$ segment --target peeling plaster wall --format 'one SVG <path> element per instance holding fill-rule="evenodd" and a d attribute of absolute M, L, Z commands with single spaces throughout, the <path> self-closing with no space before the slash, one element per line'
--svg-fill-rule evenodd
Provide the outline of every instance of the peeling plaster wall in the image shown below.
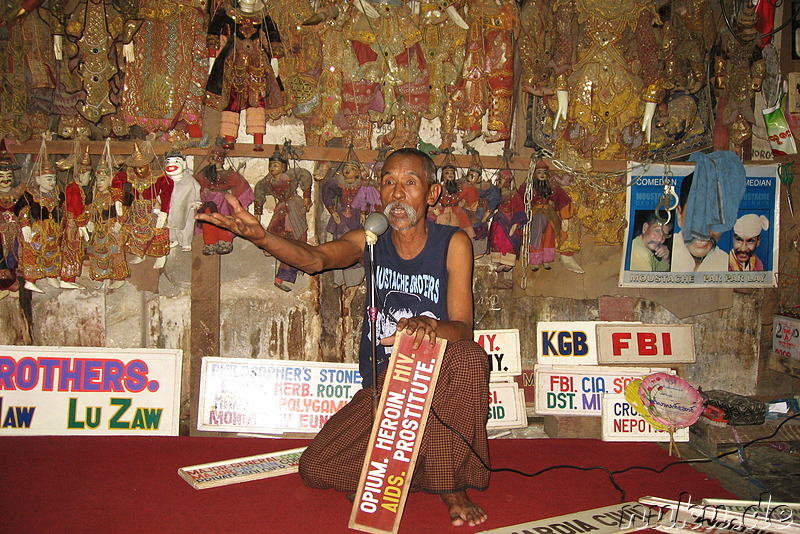
<path fill-rule="evenodd" d="M 301 274 L 290 293 L 274 288 L 275 261 L 251 244 L 237 239 L 233 253 L 220 257 L 220 356 L 356 363 L 365 294 L 364 285 L 348 288 L 335 287 L 332 272 L 313 277 Z M 31 296 L 31 336 L 19 298 L 0 299 L 0 344 L 64 345 L 117 347 L 176 348 L 184 350 L 183 404 L 188 406 L 190 396 L 188 374 L 190 355 L 192 262 L 211 261 L 201 255 L 173 249 L 155 289 L 143 290 L 129 283 L 114 291 L 106 291 L 88 279 L 77 280 L 88 287 L 85 291 L 61 290 L 43 284 L 46 294 Z M 697 364 L 684 366 L 685 377 L 704 389 L 723 389 L 747 395 L 756 394 L 763 322 L 771 317 L 770 299 L 763 298 L 770 290 L 736 292 L 733 308 L 680 320 L 658 304 L 640 299 L 633 304 L 635 319 L 647 323 L 682 323 L 695 325 Z M 509 291 L 495 289 L 497 275 L 486 259 L 479 259 L 475 271 L 475 316 L 477 329 L 519 328 L 523 367 L 529 371 L 535 364 L 537 321 L 562 321 L 599 320 L 599 300 L 575 300 L 563 298 L 509 297 Z M 307 214 L 311 244 L 329 239 L 324 231 L 328 216 L 319 199 L 319 183 L 315 183 L 315 207 Z M 267 173 L 267 159 L 232 158 L 228 165 L 238 169 L 253 185 Z M 288 122 L 283 130 L 264 141 L 270 154 L 272 149 L 269 144 L 291 139 L 295 145 L 303 145 L 302 128 Z M 479 153 L 491 155 L 496 147 L 478 146 Z M 262 222 L 268 223 L 273 205 L 268 202 Z M 238 142 L 251 142 L 242 132 Z M 437 130 L 433 125 L 429 132 L 434 140 Z"/>

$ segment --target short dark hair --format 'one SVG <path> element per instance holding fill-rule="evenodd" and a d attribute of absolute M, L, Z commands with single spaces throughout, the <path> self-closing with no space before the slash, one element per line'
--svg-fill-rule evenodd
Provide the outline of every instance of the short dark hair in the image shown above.
<path fill-rule="evenodd" d="M 667 226 L 672 227 L 672 219 L 668 223 L 666 220 L 659 218 L 659 217 L 656 211 L 652 211 L 648 216 L 644 223 L 648 225 L 648 227 L 654 224 L 659 224 L 663 226 Z"/>
<path fill-rule="evenodd" d="M 404 147 L 394 151 L 385 159 L 387 160 L 395 156 L 410 156 L 418 158 L 422 162 L 424 171 L 426 175 L 427 182 L 429 186 L 437 183 L 436 175 L 437 171 L 436 166 L 432 158 L 426 153 L 418 149 L 411 147 Z"/>

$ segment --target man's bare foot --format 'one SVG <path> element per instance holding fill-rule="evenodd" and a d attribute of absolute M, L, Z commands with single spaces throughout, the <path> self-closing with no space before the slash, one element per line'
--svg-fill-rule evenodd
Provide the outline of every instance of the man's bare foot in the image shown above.
<path fill-rule="evenodd" d="M 452 526 L 461 526 L 463 525 L 474 526 L 484 522 L 488 517 L 481 507 L 470 500 L 465 491 L 445 494 L 440 495 L 441 499 L 448 508 L 451 521 Z"/>

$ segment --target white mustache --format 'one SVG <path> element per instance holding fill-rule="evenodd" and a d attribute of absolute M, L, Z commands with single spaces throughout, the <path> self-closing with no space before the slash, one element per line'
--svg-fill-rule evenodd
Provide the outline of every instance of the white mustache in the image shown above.
<path fill-rule="evenodd" d="M 398 207 L 403 209 L 407 218 L 408 218 L 410 223 L 409 228 L 415 224 L 417 220 L 418 216 L 416 211 L 413 207 L 406 203 L 401 201 L 393 201 L 386 206 L 384 210 L 384 214 L 391 223 L 392 219 L 391 213 L 393 209 L 398 208 Z M 398 229 L 393 223 L 392 225 L 392 229 Z"/>

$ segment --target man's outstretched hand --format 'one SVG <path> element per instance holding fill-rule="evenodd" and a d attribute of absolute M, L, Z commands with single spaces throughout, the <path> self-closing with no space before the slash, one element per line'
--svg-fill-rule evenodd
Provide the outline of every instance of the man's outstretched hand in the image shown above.
<path fill-rule="evenodd" d="M 223 215 L 219 213 L 197 213 L 194 219 L 204 222 L 212 224 L 230 231 L 239 236 L 253 242 L 261 240 L 267 235 L 258 218 L 257 218 L 242 207 L 237 198 L 230 193 L 226 193 L 225 197 L 232 210 L 232 215 Z"/>

